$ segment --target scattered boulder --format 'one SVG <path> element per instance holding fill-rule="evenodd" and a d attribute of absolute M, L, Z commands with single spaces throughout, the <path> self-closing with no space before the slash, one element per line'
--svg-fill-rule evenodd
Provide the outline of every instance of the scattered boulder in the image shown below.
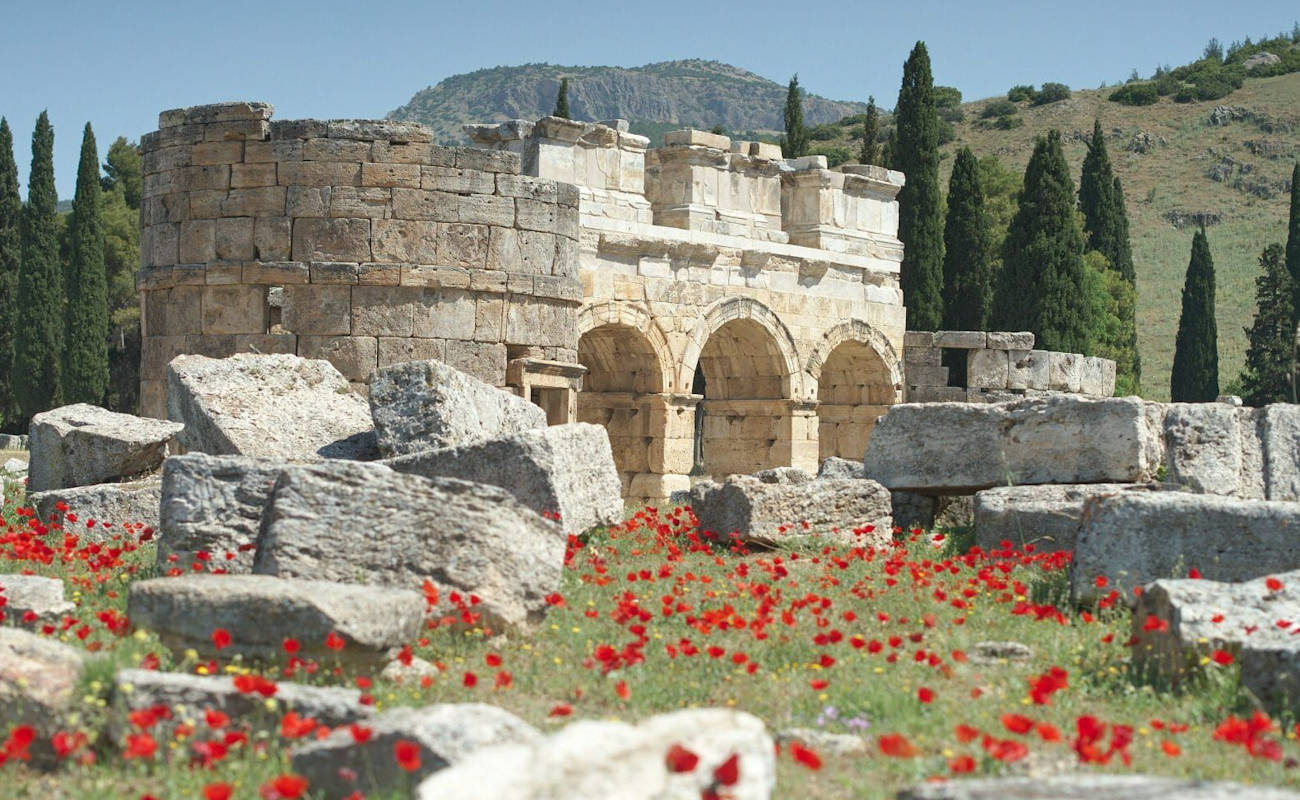
<path fill-rule="evenodd" d="M 891 491 L 891 509 L 893 524 L 905 530 L 916 528 L 929 529 L 933 527 L 939 498 L 934 496 L 905 491 Z"/>
<path fill-rule="evenodd" d="M 699 521 L 699 529 L 725 537 L 736 533 L 741 541 L 775 547 L 796 537 L 815 536 L 850 545 L 882 544 L 892 537 L 892 509 L 890 492 L 875 481 L 863 479 L 819 479 L 806 472 L 793 468 L 778 468 L 749 475 L 732 475 L 722 482 L 703 482 L 691 489 L 691 506 Z"/>
<path fill-rule="evenodd" d="M 152 476 L 142 480 L 125 483 L 109 483 L 40 492 L 28 495 L 28 504 L 34 508 L 44 521 L 57 514 L 62 517 L 64 528 L 87 540 L 108 539 L 130 525 L 133 532 L 145 529 L 158 529 L 162 482 L 160 478 Z M 95 527 L 86 527 L 91 520 L 95 521 Z M 103 522 L 111 523 L 112 527 L 104 527 Z M 60 511 L 60 504 L 66 507 L 67 511 Z"/>
<path fill-rule="evenodd" d="M 82 486 L 114 481 L 151 472 L 158 468 L 182 426 L 177 423 L 117 413 L 89 404 L 73 404 L 35 415 L 31 421 L 29 439 L 31 453 L 28 476 L 28 489 L 33 492 Z"/>
<path fill-rule="evenodd" d="M 53 733 L 65 727 L 68 714 L 74 711 L 74 694 L 84 666 L 83 656 L 79 650 L 42 636 L 15 628 L 0 626 L 0 720 L 5 728 L 11 725 L 27 724 L 36 730 L 37 736 L 29 750 L 33 764 L 43 767 L 54 766 L 55 758 L 49 740 Z"/>
<path fill-rule="evenodd" d="M 969 657 L 974 663 L 986 664 L 1013 661 L 1029 661 L 1033 656 L 1033 651 L 1030 647 L 1019 642 L 1011 641 L 983 641 L 975 643 L 972 647 Z"/>
<path fill-rule="evenodd" d="M 1152 479 L 1161 461 L 1162 439 L 1142 400 L 1135 398 L 1095 399 L 1069 395 L 1057 395 L 996 404 L 970 403 L 902 404 L 891 407 L 878 421 L 869 440 L 864 461 L 868 476 L 894 491 L 899 489 L 931 494 L 965 494 L 999 485 L 1056 483 L 1135 482 Z"/>
<path fill-rule="evenodd" d="M 431 679 L 437 675 L 438 670 L 434 665 L 423 659 L 412 656 L 406 664 L 400 659 L 396 658 L 386 664 L 380 674 L 381 679 L 398 684 L 415 683 L 427 677 Z"/>
<path fill-rule="evenodd" d="M 867 477 L 864 465 L 860 462 L 838 457 L 831 457 L 822 461 L 817 474 L 817 478 L 828 479 L 863 479 Z"/>
<path fill-rule="evenodd" d="M 1100 797 L 1109 800 L 1236 800 L 1246 797 L 1256 800 L 1300 800 L 1300 793 L 1284 789 L 1264 786 L 1140 775 L 1110 775 L 1091 773 L 1078 773 L 1048 776 L 959 780 L 939 783 L 931 782 L 900 791 L 896 800 L 1095 800 Z"/>
<path fill-rule="evenodd" d="M 1145 586 L 1133 613 L 1134 656 L 1138 665 L 1175 684 L 1189 672 L 1199 670 L 1201 660 L 1218 648 L 1234 656 L 1241 664 L 1241 682 L 1256 698 L 1276 708 L 1300 709 L 1300 644 L 1291 625 L 1279 627 L 1278 622 L 1300 620 L 1300 572 L 1293 571 L 1237 584 L 1197 579 L 1158 580 Z M 1280 582 L 1279 588 L 1270 588 L 1269 579 Z M 1153 617 L 1163 624 L 1153 625 L 1148 621 Z"/>
<path fill-rule="evenodd" d="M 0 574 L 0 620 L 7 619 L 17 624 L 33 626 L 44 623 L 56 623 L 75 609 L 75 605 L 65 599 L 63 582 L 59 579 L 32 575 Z"/>
<path fill-rule="evenodd" d="M 159 539 L 157 550 L 157 563 L 166 570 L 174 555 L 182 566 L 192 563 L 199 552 L 205 552 L 229 574 L 251 573 L 262 515 L 284 462 L 276 459 L 259 459 L 240 456 L 213 456 L 199 453 L 170 457 L 164 464 L 161 488 Z"/>
<path fill-rule="evenodd" d="M 16 458 L 8 458 L 0 469 L 7 477 L 18 479 L 25 478 L 28 471 L 28 461 Z"/>
<path fill-rule="evenodd" d="M 996 487 L 979 492 L 974 497 L 974 523 L 977 545 L 986 552 L 1003 549 L 1003 541 L 1010 542 L 1013 549 L 1024 551 L 1025 546 L 1032 544 L 1036 552 L 1074 551 L 1085 503 L 1090 498 L 1132 490 L 1156 489 L 1160 484 L 1069 484 Z"/>
<path fill-rule="evenodd" d="M 276 483 L 261 529 L 254 571 L 268 575 L 416 587 L 430 579 L 444 599 L 453 590 L 477 596 L 482 602 L 475 610 L 498 625 L 521 625 L 542 615 L 546 608 L 545 596 L 559 588 L 566 542 L 558 525 L 525 507 L 504 489 L 450 478 L 431 478 L 400 474 L 383 465 L 334 461 L 286 467 Z M 364 534 L 353 525 L 339 522 L 365 519 Z"/>
<path fill-rule="evenodd" d="M 1163 428 L 1168 469 L 1167 480 L 1194 492 L 1230 495 L 1246 498 L 1263 499 L 1265 495 L 1259 440 L 1255 432 L 1258 410 L 1217 403 L 1175 403 L 1164 406 Z"/>
<path fill-rule="evenodd" d="M 1300 532 L 1300 503 L 1249 500 L 1178 492 L 1124 493 L 1086 499 L 1071 571 L 1071 597 L 1076 602 L 1090 602 L 1116 589 L 1130 601 L 1133 587 L 1198 569 L 1207 580 L 1244 581 L 1271 573 L 1300 569 L 1300 550 L 1294 543 Z M 1105 575 L 1107 586 L 1099 587 L 1096 580 Z"/>
<path fill-rule="evenodd" d="M 326 800 L 340 800 L 358 791 L 367 796 L 411 797 L 415 786 L 427 776 L 461 761 L 472 752 L 486 746 L 505 744 L 527 744 L 541 737 L 537 730 L 509 712 L 491 705 L 467 703 L 434 705 L 423 708 L 394 708 L 365 722 L 372 735 L 364 742 L 358 743 L 348 728 L 339 729 L 324 739 L 311 742 L 294 749 L 291 756 L 292 770 L 308 779 L 314 795 Z M 415 744 L 418 767 L 408 772 L 395 759 L 395 746 L 400 740 Z"/>
<path fill-rule="evenodd" d="M 399 363 L 379 369 L 371 378 L 369 401 L 380 451 L 385 458 L 433 449 L 458 446 L 547 426 L 545 412 L 538 406 L 512 393 L 492 386 L 436 360 Z"/>
<path fill-rule="evenodd" d="M 416 638 L 426 605 L 419 591 L 335 583 L 319 580 L 290 580 L 264 575 L 187 575 L 136 582 L 129 587 L 128 614 L 133 624 L 156 632 L 165 645 L 177 653 L 192 648 L 205 657 L 242 655 L 246 658 L 273 661 L 283 658 L 282 640 L 293 637 L 301 644 L 300 657 L 333 661 L 337 659 L 381 663 L 386 652 Z M 227 647 L 216 649 L 212 637 L 215 629 L 224 629 L 231 637 Z M 326 640 L 332 631 L 344 639 L 345 647 L 338 652 L 327 649 Z"/>
<path fill-rule="evenodd" d="M 1277 55 L 1271 52 L 1265 51 L 1260 51 L 1250 56 L 1243 61 L 1242 65 L 1248 74 L 1257 71 L 1261 71 L 1265 68 L 1281 63 L 1281 58 Z"/>
<path fill-rule="evenodd" d="M 566 531 L 581 533 L 598 526 L 614 524 L 622 520 L 624 507 L 619 476 L 606 430 L 597 424 L 577 423 L 528 430 L 481 442 L 405 455 L 383 462 L 398 472 L 429 477 L 448 477 L 497 486 L 509 492 L 526 507 L 548 516 L 558 513 L 561 526 Z"/>
<path fill-rule="evenodd" d="M 238 455 L 305 460 L 324 458 L 367 459 L 375 457 L 374 435 L 366 400 L 352 391 L 348 382 L 327 360 L 310 360 L 287 354 L 240 354 L 220 359 L 194 355 L 178 356 L 169 363 L 167 373 L 167 405 L 169 418 L 185 424 L 178 438 L 184 449 L 218 455 Z"/>
<path fill-rule="evenodd" d="M 518 800 L 682 800 L 697 798 L 710 786 L 714 770 L 733 755 L 739 756 L 739 781 L 727 789 L 732 800 L 766 800 L 774 789 L 776 769 L 773 742 L 761 720 L 748 714 L 720 709 L 693 709 L 654 716 L 635 726 L 618 722 L 579 721 L 552 735 L 529 743 L 494 746 L 478 750 L 451 767 L 433 774 L 417 787 L 418 800 L 467 800 L 471 798 L 497 797 Z M 700 757 L 695 770 L 670 773 L 665 758 L 672 745 L 680 745 Z"/>

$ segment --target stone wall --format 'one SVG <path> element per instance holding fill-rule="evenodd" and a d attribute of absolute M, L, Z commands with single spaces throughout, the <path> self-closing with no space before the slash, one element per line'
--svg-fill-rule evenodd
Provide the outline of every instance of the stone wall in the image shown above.
<path fill-rule="evenodd" d="M 1116 366 L 1112 360 L 1075 354 L 1034 349 L 1035 338 L 1032 332 L 926 331 L 908 331 L 905 336 L 904 359 L 908 402 L 1001 402 L 1026 396 L 1068 393 L 1097 397 L 1111 397 L 1114 393 Z M 963 357 L 948 362 L 965 365 L 965 385 L 952 385 L 951 366 L 945 366 L 944 351 L 959 351 Z"/>
<path fill-rule="evenodd" d="M 521 174 L 519 157 L 512 153 L 435 145 L 422 125 L 390 121 L 334 120 L 271 121 L 272 107 L 261 103 L 230 103 L 162 112 L 158 130 L 142 138 L 144 185 L 141 217 L 142 405 L 144 415 L 165 416 L 165 366 L 182 352 L 224 356 L 239 352 L 290 353 L 329 360 L 360 390 L 376 366 L 434 357 L 498 386 L 512 384 L 562 418 L 583 370 L 577 363 L 577 318 L 583 291 L 578 275 L 578 194 L 573 185 Z"/>

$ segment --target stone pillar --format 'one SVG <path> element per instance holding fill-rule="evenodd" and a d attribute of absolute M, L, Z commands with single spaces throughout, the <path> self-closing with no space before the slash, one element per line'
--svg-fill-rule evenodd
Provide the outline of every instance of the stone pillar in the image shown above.
<path fill-rule="evenodd" d="M 648 152 L 646 173 L 646 196 L 652 207 L 654 224 L 683 229 L 716 232 L 718 215 L 720 182 L 726 180 L 731 144 L 729 137 L 693 130 L 683 130 L 665 133 L 664 146 Z"/>
<path fill-rule="evenodd" d="M 695 413 L 702 396 L 664 393 L 638 396 L 637 403 L 639 413 L 646 415 L 645 428 L 649 442 L 647 463 L 648 471 L 632 476 L 626 495 L 629 502 L 663 504 L 676 492 L 687 492 L 690 487 L 689 474 L 693 465 Z"/>
<path fill-rule="evenodd" d="M 884 257 L 901 261 L 901 247 L 896 239 L 898 222 L 896 196 L 904 182 L 902 173 L 867 165 L 845 167 L 843 173 L 827 170 L 825 156 L 811 156 L 787 161 L 795 170 L 782 175 L 783 225 L 791 243 L 846 254 Z"/>
<path fill-rule="evenodd" d="M 818 403 L 814 401 L 806 401 L 792 400 L 790 404 L 791 432 L 789 465 L 816 474 L 820 461 L 819 429 L 820 423 L 817 411 Z"/>

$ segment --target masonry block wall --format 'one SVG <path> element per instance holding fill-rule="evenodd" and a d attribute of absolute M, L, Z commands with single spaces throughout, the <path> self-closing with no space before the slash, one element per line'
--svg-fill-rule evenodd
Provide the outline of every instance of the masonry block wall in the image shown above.
<path fill-rule="evenodd" d="M 576 388 L 579 379 L 577 318 L 583 295 L 579 272 L 579 197 L 574 186 L 545 177 L 522 175 L 518 154 L 434 145 L 426 127 L 387 120 L 271 121 L 272 107 L 261 103 L 230 103 L 162 112 L 158 130 L 142 138 L 144 181 L 141 226 L 142 413 L 165 417 L 165 367 L 182 352 L 221 356 L 253 350 L 328 359 L 361 391 L 374 368 L 412 359 L 439 358 L 494 385 L 527 385 Z M 564 418 L 562 399 L 553 418 Z"/>
<path fill-rule="evenodd" d="M 905 336 L 904 359 L 908 402 L 1001 402 L 1026 396 L 1068 393 L 1110 398 L 1114 392 L 1117 365 L 1112 360 L 1075 354 L 1034 349 L 1035 338 L 1032 332 L 926 331 L 908 331 Z M 945 365 L 944 350 L 962 352 L 965 357 L 964 381 L 953 381 L 950 367 Z"/>

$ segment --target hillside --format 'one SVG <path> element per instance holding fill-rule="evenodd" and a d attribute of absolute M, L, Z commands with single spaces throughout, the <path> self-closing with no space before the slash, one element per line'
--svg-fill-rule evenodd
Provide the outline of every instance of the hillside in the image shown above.
<path fill-rule="evenodd" d="M 622 118 L 630 120 L 633 131 L 658 139 L 664 131 L 686 126 L 708 129 L 720 124 L 729 131 L 780 131 L 786 86 L 733 66 L 706 60 L 682 60 L 656 63 L 634 68 L 608 67 L 573 67 L 543 64 L 491 68 L 453 76 L 416 93 L 408 103 L 389 113 L 389 118 L 425 122 L 436 129 L 441 141 L 463 141 L 462 124 L 536 118 L 552 112 L 561 78 L 569 78 L 569 102 L 573 118 L 595 120 Z M 827 123 L 866 110 L 863 103 L 837 102 L 808 94 L 805 103 L 805 118 L 810 124 Z"/>

